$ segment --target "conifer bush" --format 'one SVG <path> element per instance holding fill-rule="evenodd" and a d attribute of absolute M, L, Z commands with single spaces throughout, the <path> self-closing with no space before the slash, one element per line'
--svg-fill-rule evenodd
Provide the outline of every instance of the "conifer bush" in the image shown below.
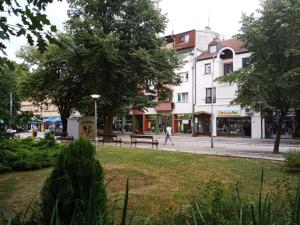
<path fill-rule="evenodd" d="M 50 176 L 46 181 L 41 193 L 41 207 L 43 220 L 43 224 L 47 225 L 51 224 L 51 218 L 57 218 L 62 225 L 77 224 L 86 224 L 92 221 L 101 221 L 104 225 L 106 217 L 106 195 L 103 177 L 103 171 L 98 160 L 95 159 L 95 148 L 88 140 L 79 140 L 67 146 L 69 148 L 64 149 L 58 157 L 57 163 L 53 171 Z"/>

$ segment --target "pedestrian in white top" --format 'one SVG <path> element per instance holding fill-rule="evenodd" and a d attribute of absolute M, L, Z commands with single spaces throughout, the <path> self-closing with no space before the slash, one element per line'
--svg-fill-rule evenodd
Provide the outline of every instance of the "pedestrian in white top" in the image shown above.
<path fill-rule="evenodd" d="M 168 125 L 166 128 L 166 136 L 164 145 L 166 145 L 168 138 L 172 144 L 173 146 L 174 144 L 171 139 L 172 131 L 172 127 Z"/>

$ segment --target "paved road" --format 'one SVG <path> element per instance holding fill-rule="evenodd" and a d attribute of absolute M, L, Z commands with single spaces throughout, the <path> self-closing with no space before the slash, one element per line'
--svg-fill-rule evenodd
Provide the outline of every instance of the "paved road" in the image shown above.
<path fill-rule="evenodd" d="M 159 150 L 173 151 L 186 152 L 200 154 L 205 154 L 225 156 L 239 157 L 256 158 L 274 160 L 284 160 L 284 154 L 272 154 L 273 147 L 274 143 L 274 139 L 260 139 L 240 138 L 218 137 L 214 138 L 214 146 L 213 150 L 210 146 L 210 137 L 191 137 L 191 135 L 181 134 L 177 134 L 171 138 L 174 142 L 174 146 L 169 142 L 165 145 L 163 145 L 165 139 L 165 135 L 153 135 L 160 143 L 158 147 Z M 280 147 L 280 152 L 283 153 L 293 150 L 300 151 L 300 140 L 297 140 L 294 144 L 293 140 L 287 139 L 282 139 Z M 130 141 L 129 134 L 119 135 L 122 139 L 124 146 L 130 146 Z M 151 148 L 151 145 L 147 144 L 138 144 L 137 146 L 141 148 Z M 31 136 L 31 133 L 22 133 L 21 137 Z M 43 137 L 43 133 L 38 133 L 38 137 Z"/>
<path fill-rule="evenodd" d="M 192 137 L 189 135 L 183 135 L 179 134 L 172 137 L 174 143 L 174 147 L 169 141 L 166 145 L 163 145 L 165 136 L 163 135 L 154 135 L 159 142 L 159 150 L 163 150 L 185 152 L 200 154 L 205 154 L 225 156 L 256 158 L 266 159 L 273 160 L 284 160 L 284 154 L 272 154 L 274 142 L 274 140 L 260 139 L 237 138 L 217 137 L 214 140 L 214 147 L 212 150 L 210 139 L 209 137 Z M 284 153 L 295 149 L 300 151 L 300 141 L 295 142 L 297 143 L 292 143 L 292 140 L 283 140 L 280 147 L 280 152 Z M 123 142 L 131 143 L 129 137 L 125 135 L 122 138 Z M 139 147 L 147 148 L 151 145 L 146 145 L 138 144 Z"/>

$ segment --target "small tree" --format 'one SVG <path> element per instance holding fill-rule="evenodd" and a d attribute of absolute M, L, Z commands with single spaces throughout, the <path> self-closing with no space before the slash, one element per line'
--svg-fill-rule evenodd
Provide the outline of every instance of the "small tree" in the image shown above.
<path fill-rule="evenodd" d="M 260 17 L 256 18 L 252 15 L 243 17 L 240 37 L 245 43 L 248 50 L 252 53 L 251 58 L 251 66 L 235 73 L 225 75 L 217 80 L 224 82 L 232 82 L 238 85 L 237 95 L 233 102 L 242 106 L 247 106 L 259 111 L 265 110 L 275 112 L 278 118 L 276 133 L 276 138 L 273 151 L 275 153 L 279 153 L 280 138 L 283 120 L 290 109 L 298 109 L 300 105 L 300 9 L 300 2 L 296 0 L 266 0 L 262 2 L 263 9 L 259 11 Z"/>
<path fill-rule="evenodd" d="M 62 225 L 69 225 L 72 219 L 75 219 L 76 224 L 84 224 L 87 222 L 105 220 L 106 195 L 103 180 L 103 171 L 98 160 L 95 159 L 95 149 L 89 141 L 85 140 L 79 140 L 72 144 L 70 144 L 68 148 L 62 151 L 58 158 L 57 164 L 50 177 L 46 181 L 41 193 L 43 223 L 46 225 L 50 224 L 52 214 L 54 213 Z"/>

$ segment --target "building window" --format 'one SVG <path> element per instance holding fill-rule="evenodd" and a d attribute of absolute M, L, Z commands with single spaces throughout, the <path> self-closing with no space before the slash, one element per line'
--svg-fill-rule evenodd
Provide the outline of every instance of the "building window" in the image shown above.
<path fill-rule="evenodd" d="M 212 45 L 210 46 L 209 47 L 209 51 L 210 53 L 214 53 L 217 52 L 217 45 Z"/>
<path fill-rule="evenodd" d="M 216 103 L 216 89 L 214 86 L 213 90 L 213 94 L 212 92 L 212 88 L 206 88 L 206 96 L 205 103 L 212 103 L 212 96 L 213 98 L 213 103 Z"/>
<path fill-rule="evenodd" d="M 177 96 L 177 102 L 180 103 L 187 103 L 188 101 L 188 93 L 178 93 Z"/>
<path fill-rule="evenodd" d="M 189 41 L 189 35 L 187 34 L 183 34 L 185 35 L 181 35 L 179 38 L 179 42 L 182 43 L 188 43 Z"/>
<path fill-rule="evenodd" d="M 226 63 L 228 64 L 224 64 L 224 75 L 229 73 L 233 72 L 233 64 L 231 63 Z"/>
<path fill-rule="evenodd" d="M 182 82 L 188 82 L 189 78 L 189 73 L 187 72 L 182 72 L 184 73 L 179 73 L 179 75 L 181 79 Z"/>
<path fill-rule="evenodd" d="M 242 58 L 242 65 L 243 69 L 244 67 L 248 67 L 250 65 L 250 61 L 248 57 L 246 58 Z"/>
<path fill-rule="evenodd" d="M 208 63 L 206 64 L 205 65 L 205 74 L 210 74 L 211 72 L 211 65 L 212 64 Z"/>

